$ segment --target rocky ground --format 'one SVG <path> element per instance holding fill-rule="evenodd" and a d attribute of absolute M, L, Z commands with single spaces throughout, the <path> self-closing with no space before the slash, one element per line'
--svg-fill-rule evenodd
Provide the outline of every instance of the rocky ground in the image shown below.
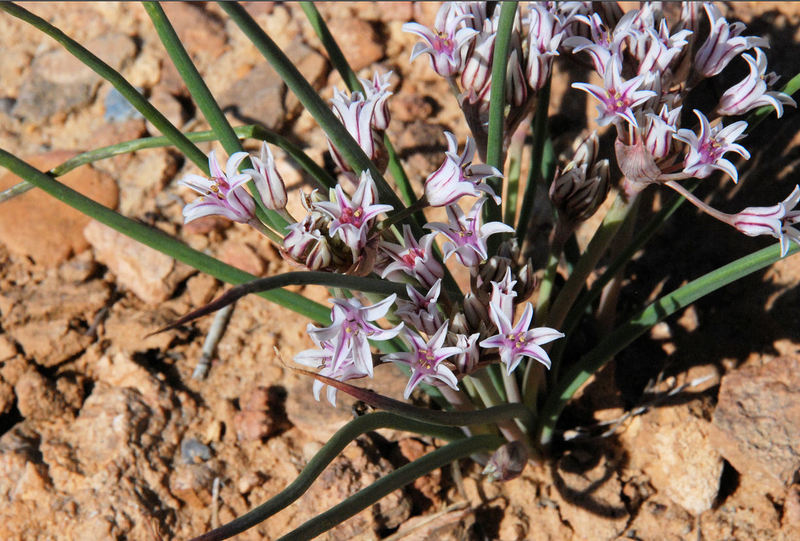
<path fill-rule="evenodd" d="M 0 539 L 185 539 L 240 515 L 285 487 L 328 437 L 352 416 L 345 396 L 337 410 L 314 402 L 308 382 L 281 363 L 309 345 L 303 319 L 256 296 L 239 301 L 207 380 L 191 379 L 211 317 L 183 329 L 145 338 L 148 333 L 214 297 L 224 287 L 215 280 L 133 242 L 34 190 L 0 207 Z M 799 261 L 795 256 L 734 285 L 661 324 L 588 383 L 566 418 L 571 427 L 611 420 L 640 405 L 652 404 L 609 437 L 577 439 L 558 448 L 554 459 L 505 484 L 487 483 L 471 462 L 424 477 L 326 534 L 325 539 L 431 539 L 797 539 L 800 525 L 800 334 Z M 84 150 L 156 133 L 118 94 L 49 38 L 4 13 L 0 17 L 0 145 L 45 170 Z M 368 76 L 375 70 L 394 70 L 391 136 L 412 179 L 423 178 L 438 165 L 445 145 L 442 129 L 451 129 L 463 140 L 467 131 L 445 85 L 421 62 L 407 62 L 414 38 L 400 32 L 403 21 L 432 22 L 437 5 L 400 2 L 390 5 L 320 5 L 353 68 Z M 182 226 L 181 207 L 192 196 L 173 182 L 194 168 L 172 149 L 151 149 L 81 167 L 61 179 L 94 199 L 257 275 L 272 275 L 289 269 L 274 250 L 248 229 L 209 219 Z M 235 124 L 257 121 L 287 134 L 322 164 L 326 150 L 323 134 L 269 66 L 215 4 L 171 2 L 164 7 L 201 72 Z M 26 6 L 80 41 L 137 85 L 172 122 L 186 131 L 206 128 L 140 5 L 124 3 L 31 4 Z M 683 208 L 654 244 L 632 264 L 624 299 L 640 302 L 765 244 L 741 237 Z M 301 500 L 240 538 L 275 538 L 384 474 L 433 449 L 429 440 L 383 431 L 351 444 Z M 792 109 L 779 123 L 772 116 L 748 141 L 757 148 L 737 189 L 725 195 L 733 208 L 779 200 L 797 183 L 797 116 Z M 246 6 L 325 97 L 339 82 L 298 5 L 266 2 Z M 797 72 L 798 6 L 750 2 L 733 5 L 734 13 L 771 39 L 770 66 L 787 77 Z M 573 95 L 563 100 L 567 75 L 556 77 L 552 132 L 565 138 L 576 133 Z M 378 374 L 374 389 L 400 396 L 404 382 L 388 368 Z M 291 187 L 303 187 L 308 180 L 281 154 L 278 165 Z M 710 378 L 667 399 L 665 392 L 706 375 Z M 302 293 L 324 302 L 325 290 L 306 287 Z M 0 191 L 19 180 L 6 172 L 0 178 Z"/>

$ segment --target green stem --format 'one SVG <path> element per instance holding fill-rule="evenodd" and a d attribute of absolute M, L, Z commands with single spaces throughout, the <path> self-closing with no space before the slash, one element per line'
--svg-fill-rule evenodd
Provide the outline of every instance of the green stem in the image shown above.
<path fill-rule="evenodd" d="M 537 99 L 536 109 L 532 126 L 533 140 L 531 151 L 531 161 L 521 206 L 517 222 L 516 231 L 518 244 L 523 250 L 531 219 L 537 187 L 544 177 L 545 173 L 545 153 L 547 137 L 547 125 L 550 96 L 550 77 L 547 82 L 539 92 Z M 552 148 L 550 146 L 550 162 L 553 163 Z"/>
<path fill-rule="evenodd" d="M 161 6 L 157 2 L 147 1 L 142 3 L 155 28 L 164 47 L 198 107 L 214 131 L 218 134 L 220 142 L 229 156 L 237 152 L 244 151 L 239 138 L 233 129 L 189 56 Z M 247 183 L 251 193 L 258 206 L 257 214 L 261 220 L 272 225 L 276 230 L 281 231 L 290 223 L 280 214 L 266 207 L 258 194 L 255 184 L 252 180 Z M 254 167 L 248 156 L 242 163 L 240 168 Z M 278 240 L 278 246 L 282 245 L 282 241 Z"/>
<path fill-rule="evenodd" d="M 547 399 L 539 417 L 538 440 L 544 447 L 551 442 L 557 421 L 568 401 L 579 388 L 610 359 L 662 320 L 699 299 L 735 281 L 761 269 L 781 259 L 779 243 L 762 249 L 713 271 L 658 299 L 612 332 L 599 344 L 584 356 L 559 380 Z M 791 247 L 787 256 L 796 254 L 800 249 L 800 244 Z"/>
<path fill-rule="evenodd" d="M 618 231 L 631 208 L 632 202 L 626 202 L 622 195 L 618 195 L 605 217 L 597 232 L 596 232 L 572 273 L 554 302 L 546 325 L 557 329 L 563 323 L 563 319 L 583 288 L 589 275 L 595 270 L 597 264 Z"/>
<path fill-rule="evenodd" d="M 465 438 L 460 430 L 441 427 L 408 419 L 391 413 L 375 412 L 356 418 L 336 432 L 308 463 L 293 482 L 289 484 L 286 488 L 263 504 L 244 515 L 221 527 L 198 537 L 193 541 L 206 541 L 227 539 L 244 531 L 262 522 L 287 507 L 309 489 L 311 485 L 344 448 L 362 434 L 381 428 L 388 428 L 425 434 L 447 440 L 459 440 Z"/>
<path fill-rule="evenodd" d="M 636 252 L 640 250 L 670 217 L 686 200 L 682 197 L 677 197 L 670 205 L 666 205 L 648 221 L 646 225 L 642 227 L 632 241 L 626 246 L 624 251 L 610 263 L 606 270 L 592 285 L 591 289 L 580 296 L 566 316 L 562 329 L 567 337 L 571 336 L 581 321 L 588 308 L 598 297 L 607 283 L 627 264 Z M 560 366 L 560 361 L 567 341 L 557 341 L 550 356 L 553 366 Z M 693 190 L 699 185 L 696 181 L 689 189 Z"/>
<path fill-rule="evenodd" d="M 35 168 L 4 150 L 0 149 L 0 165 L 65 203 L 83 213 L 131 238 L 228 283 L 237 284 L 254 280 L 255 276 L 225 264 L 186 245 L 158 230 L 137 222 L 99 204 Z M 330 325 L 330 310 L 322 305 L 295 293 L 283 289 L 260 293 L 261 296 L 323 325 Z"/>
<path fill-rule="evenodd" d="M 136 90 L 123 76 L 77 42 L 69 37 L 56 27 L 25 9 L 11 2 L 0 2 L 0 9 L 30 24 L 60 43 L 65 49 L 99 75 L 110 82 L 130 103 L 196 165 L 208 175 L 208 157 L 171 123 Z"/>
<path fill-rule="evenodd" d="M 290 541 L 312 539 L 368 507 L 392 492 L 435 470 L 458 460 L 482 451 L 494 450 L 504 443 L 498 436 L 480 435 L 463 439 L 449 444 L 428 454 L 423 457 L 384 476 L 339 504 L 308 521 L 279 540 L 280 541 Z"/>
<path fill-rule="evenodd" d="M 537 295 L 537 301 L 535 315 L 535 322 L 537 327 L 547 320 L 550 307 L 551 296 L 553 291 L 558 267 L 566 240 L 572 232 L 573 228 L 564 220 L 558 218 L 553 233 L 548 258 L 544 274 Z"/>
<path fill-rule="evenodd" d="M 495 167 L 501 172 L 504 168 L 504 151 L 505 93 L 507 65 L 511 38 L 514 22 L 517 12 L 517 2 L 513 1 L 501 2 L 499 21 L 495 41 L 492 63 L 488 137 L 486 153 L 487 158 L 486 163 Z M 501 208 L 490 199 L 484 207 L 484 217 L 486 222 L 502 220 Z M 502 179 L 496 177 L 487 179 L 487 184 L 498 194 L 502 194 Z M 495 244 L 500 242 L 493 237 Z M 489 250 L 491 255 L 496 250 Z"/>
<path fill-rule="evenodd" d="M 509 149 L 509 165 L 506 177 L 507 181 L 506 194 L 504 201 L 504 223 L 514 226 L 516 216 L 522 156 L 527 128 L 527 123 L 523 123 L 518 129 L 512 137 Z"/>

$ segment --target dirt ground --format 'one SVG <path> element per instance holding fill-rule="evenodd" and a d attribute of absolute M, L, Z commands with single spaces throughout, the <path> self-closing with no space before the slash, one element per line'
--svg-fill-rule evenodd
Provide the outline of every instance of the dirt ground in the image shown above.
<path fill-rule="evenodd" d="M 129 240 L 34 190 L 0 205 L 0 539 L 185 539 L 228 521 L 264 501 L 290 483 L 329 436 L 351 418 L 352 401 L 341 395 L 337 410 L 313 400 L 310 382 L 281 363 L 310 345 L 303 318 L 254 296 L 239 300 L 206 380 L 193 379 L 210 316 L 185 328 L 146 338 L 148 333 L 216 296 L 223 284 Z M 503 484 L 488 483 L 470 461 L 426 476 L 320 537 L 348 539 L 735 540 L 800 539 L 800 293 L 800 258 L 794 256 L 731 286 L 656 326 L 586 385 L 562 419 L 563 437 L 552 459 Z M 0 15 L 0 145 L 46 171 L 78 152 L 156 133 L 114 90 L 47 37 L 5 13 Z M 404 21 L 432 22 L 438 4 L 321 4 L 320 8 L 352 65 L 363 77 L 392 69 L 391 136 L 411 178 L 418 183 L 439 165 L 447 128 L 464 140 L 468 132 L 453 98 L 425 61 L 408 62 L 415 38 L 400 31 Z M 181 206 L 193 196 L 174 181 L 194 169 L 175 150 L 143 150 L 79 168 L 61 179 L 97 200 L 249 272 L 266 277 L 290 268 L 256 232 L 212 218 L 182 225 Z M 164 5 L 168 15 L 210 87 L 235 125 L 257 121 L 290 137 L 322 164 L 327 151 L 323 134 L 255 49 L 216 5 L 195 2 Z M 105 3 L 23 3 L 118 69 L 184 132 L 207 129 L 139 4 Z M 629 267 L 622 300 L 622 312 L 764 245 L 684 208 Z M 273 539 L 441 443 L 383 430 L 352 443 L 299 501 L 239 538 Z M 773 115 L 746 139 L 753 154 L 735 188 L 701 193 L 724 208 L 774 204 L 798 183 L 797 111 L 791 108 L 779 122 Z M 248 10 L 327 99 L 342 79 L 332 71 L 298 4 L 247 3 Z M 755 33 L 771 37 L 770 67 L 786 79 L 797 73 L 799 6 L 746 1 L 727 7 Z M 570 73 L 556 74 L 551 129 L 558 141 L 568 141 L 583 128 L 573 111 L 593 105 L 567 91 Z M 372 389 L 399 398 L 404 379 L 387 366 L 378 371 Z M 291 188 L 307 187 L 308 179 L 279 151 L 278 166 Z M 597 423 L 619 419 L 644 405 L 605 437 Z M 308 287 L 302 293 L 325 303 L 326 290 Z M 0 191 L 19 181 L 9 173 L 0 172 Z M 669 392 L 700 377 L 706 380 L 668 396 Z"/>

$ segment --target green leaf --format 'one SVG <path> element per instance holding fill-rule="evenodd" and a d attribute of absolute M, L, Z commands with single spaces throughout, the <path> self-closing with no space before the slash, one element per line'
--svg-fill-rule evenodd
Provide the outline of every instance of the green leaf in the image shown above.
<path fill-rule="evenodd" d="M 373 504 L 385 496 L 427 474 L 452 462 L 479 452 L 496 449 L 505 442 L 501 437 L 488 435 L 480 435 L 453 442 L 385 475 L 369 486 L 361 490 L 341 503 L 318 515 L 283 537 L 278 541 L 293 541 L 301 539 L 312 539 L 337 525 Z"/>
<path fill-rule="evenodd" d="M 282 491 L 263 504 L 244 515 L 212 531 L 198 537 L 193 541 L 206 541 L 226 539 L 242 532 L 262 522 L 287 507 L 305 493 L 313 482 L 347 445 L 361 435 L 382 428 L 388 428 L 425 434 L 448 440 L 459 440 L 465 437 L 460 430 L 432 425 L 404 418 L 394 414 L 383 412 L 375 412 L 356 418 L 336 432 L 305 466 L 296 479 Z"/>
<path fill-rule="evenodd" d="M 208 157 L 170 122 L 140 93 L 118 72 L 109 66 L 77 42 L 69 37 L 56 27 L 25 9 L 11 2 L 0 2 L 0 9 L 30 24 L 56 40 L 69 52 L 99 75 L 110 82 L 132 105 L 194 163 L 208 175 Z"/>
<path fill-rule="evenodd" d="M 527 425 L 531 427 L 534 420 L 531 411 L 521 403 L 514 403 L 502 404 L 479 410 L 471 411 L 440 411 L 419 407 L 381 395 L 370 390 L 357 387 L 353 385 L 306 370 L 298 368 L 293 368 L 299 372 L 305 374 L 318 380 L 325 384 L 336 388 L 373 407 L 383 409 L 405 417 L 432 424 L 448 426 L 467 426 L 497 423 L 506 420 L 517 418 Z"/>
<path fill-rule="evenodd" d="M 492 61 L 492 73 L 490 95 L 489 124 L 487 147 L 487 164 L 495 167 L 502 172 L 504 168 L 504 157 L 505 89 L 507 66 L 511 37 L 515 18 L 517 13 L 517 2 L 507 1 L 500 4 L 500 15 Z M 490 198 L 484 208 L 485 221 L 502 221 L 501 208 Z M 502 194 L 502 180 L 498 178 L 489 178 L 486 183 L 498 194 Z"/>
<path fill-rule="evenodd" d="M 402 297 L 407 297 L 407 292 L 404 284 L 389 281 L 382 279 L 347 275 L 329 272 L 313 271 L 295 271 L 258 279 L 233 287 L 216 299 L 200 308 L 189 313 L 172 323 L 152 333 L 156 334 L 176 328 L 189 322 L 218 310 L 235 302 L 242 297 L 252 293 L 259 293 L 291 285 L 307 285 L 311 284 L 342 288 L 358 291 L 379 293 L 385 295 L 397 294 Z"/>
<path fill-rule="evenodd" d="M 658 299 L 615 330 L 593 349 L 585 355 L 562 377 L 548 396 L 539 421 L 539 440 L 544 446 L 550 443 L 559 416 L 568 401 L 584 382 L 614 356 L 657 323 L 706 295 L 767 266 L 781 259 L 779 243 L 739 259 L 715 270 Z M 787 257 L 800 251 L 800 246 L 792 244 Z"/>
<path fill-rule="evenodd" d="M 4 150 L 0 149 L 0 166 L 5 167 L 18 176 L 30 182 L 59 200 L 102 223 L 148 246 L 228 283 L 237 284 L 254 280 L 255 276 L 225 264 L 188 246 L 158 230 L 130 219 L 86 197 L 48 175 L 39 171 L 20 159 Z M 322 305 L 295 293 L 280 289 L 259 294 L 261 296 L 323 325 L 330 325 L 330 310 Z"/>
<path fill-rule="evenodd" d="M 531 151 L 531 159 L 524 193 L 517 221 L 516 232 L 518 244 L 521 248 L 529 231 L 536 191 L 545 174 L 545 165 L 554 165 L 555 161 L 552 150 L 552 145 L 546 145 L 549 141 L 547 124 L 549 107 L 551 80 L 548 76 L 547 84 L 539 91 L 532 127 L 533 141 Z M 549 149 L 549 153 L 545 152 Z"/>

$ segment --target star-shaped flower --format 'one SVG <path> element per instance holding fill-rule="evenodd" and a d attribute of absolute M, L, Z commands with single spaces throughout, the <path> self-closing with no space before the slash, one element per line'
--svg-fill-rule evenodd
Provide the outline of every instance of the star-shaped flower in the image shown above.
<path fill-rule="evenodd" d="M 672 137 L 689 145 L 689 153 L 685 159 L 683 173 L 698 178 L 705 178 L 712 174 L 715 169 L 719 169 L 730 175 L 734 182 L 738 182 L 738 172 L 733 163 L 722 157 L 728 152 L 736 152 L 746 159 L 750 157 L 749 152 L 741 145 L 734 142 L 743 137 L 743 133 L 747 127 L 747 122 L 739 121 L 725 127 L 720 123 L 712 128 L 707 119 L 699 110 L 693 110 L 701 125 L 701 130 L 699 135 L 688 129 L 681 129 Z"/>
<path fill-rule="evenodd" d="M 769 41 L 765 38 L 754 36 L 744 37 L 740 35 L 745 28 L 744 24 L 740 22 L 728 23 L 716 6 L 709 2 L 704 4 L 711 26 L 709 34 L 706 40 L 697 51 L 693 66 L 696 71 L 706 77 L 711 77 L 721 72 L 734 57 L 742 52 L 754 47 L 769 47 Z"/>
<path fill-rule="evenodd" d="M 800 229 L 795 227 L 800 221 L 800 209 L 795 209 L 800 201 L 800 186 L 796 186 L 789 196 L 782 202 L 771 207 L 749 207 L 734 216 L 731 224 L 741 232 L 749 236 L 770 235 L 780 240 L 781 256 L 785 256 L 789 249 L 790 240 L 800 245 Z"/>
<path fill-rule="evenodd" d="M 750 70 L 749 75 L 739 83 L 729 88 L 723 95 L 717 108 L 717 112 L 721 115 L 733 116 L 743 114 L 764 105 L 770 105 L 775 109 L 778 119 L 783 115 L 783 105 L 797 106 L 795 102 L 788 94 L 776 91 L 769 91 L 768 88 L 777 81 L 778 77 L 775 73 L 766 74 L 767 65 L 766 56 L 761 49 L 755 48 L 756 58 L 744 53 L 741 57 L 748 63 Z"/>
<path fill-rule="evenodd" d="M 456 205 L 449 205 L 446 210 L 449 220 L 449 224 L 439 223 L 429 223 L 425 225 L 426 228 L 443 233 L 449 239 L 443 246 L 444 258 L 445 262 L 451 255 L 455 254 L 460 263 L 467 267 L 475 267 L 482 261 L 488 259 L 486 240 L 489 236 L 498 233 L 513 233 L 513 228 L 501 222 L 491 222 L 480 226 L 481 210 L 487 199 L 481 198 L 473 206 L 467 215 Z"/>
<path fill-rule="evenodd" d="M 431 206 L 443 206 L 452 204 L 465 195 L 477 197 L 483 192 L 494 198 L 496 202 L 500 204 L 500 199 L 488 185 L 480 182 L 487 177 L 498 177 L 502 176 L 501 172 L 492 166 L 484 164 L 471 164 L 477 148 L 473 138 L 468 137 L 462 154 L 458 155 L 458 143 L 455 135 L 449 132 L 443 132 L 448 141 L 448 149 L 444 163 L 425 180 L 425 195 L 428 202 Z"/>
<path fill-rule="evenodd" d="M 603 126 L 608 124 L 618 117 L 624 119 L 634 127 L 638 127 L 634 109 L 656 95 L 655 91 L 645 90 L 637 90 L 643 83 L 646 75 L 639 75 L 624 82 L 621 75 L 621 61 L 617 55 L 612 55 L 604 74 L 604 87 L 585 83 L 573 83 L 572 87 L 586 91 L 600 101 L 597 109 L 600 115 L 597 120 L 598 124 Z"/>
<path fill-rule="evenodd" d="M 346 245 L 351 249 L 355 261 L 367 241 L 367 232 L 374 218 L 381 213 L 391 211 L 393 207 L 391 205 L 373 204 L 376 190 L 370 171 L 366 170 L 361 175 L 360 183 L 352 199 L 345 194 L 340 184 L 335 187 L 335 201 L 314 203 L 314 207 L 330 216 L 332 220 L 329 225 L 330 235 L 338 234 Z"/>
<path fill-rule="evenodd" d="M 229 157 L 224 173 L 216 157 L 214 150 L 209 153 L 209 169 L 211 173 L 211 179 L 195 174 L 188 174 L 178 181 L 179 185 L 187 186 L 203 195 L 186 205 L 183 210 L 185 223 L 208 215 L 220 215 L 237 222 L 247 223 L 255 219 L 255 202 L 252 197 L 242 186 L 251 179 L 251 175 L 247 173 L 239 173 L 238 168 L 242 161 L 249 155 L 245 152 L 237 152 Z"/>
<path fill-rule="evenodd" d="M 335 351 L 335 346 L 329 342 L 325 341 L 318 344 L 320 349 L 305 350 L 297 354 L 294 358 L 295 362 L 314 368 L 319 369 L 319 374 L 342 382 L 352 379 L 365 377 L 369 374 L 361 370 L 353 363 L 345 363 L 337 368 L 333 362 Z M 335 407 L 337 390 L 334 386 L 327 386 L 326 396 L 331 405 Z M 312 388 L 315 399 L 319 402 L 321 389 L 326 386 L 323 382 L 315 379 Z"/>
<path fill-rule="evenodd" d="M 411 368 L 412 373 L 404 392 L 404 398 L 408 399 L 412 391 L 420 382 L 433 383 L 438 380 L 457 390 L 458 386 L 458 381 L 451 369 L 441 362 L 446 359 L 462 352 L 461 348 L 455 347 L 442 347 L 446 338 L 448 323 L 446 322 L 427 342 L 415 332 L 407 331 L 405 334 L 412 344 L 413 352 L 392 353 L 384 356 L 383 360 L 404 364 Z"/>
<path fill-rule="evenodd" d="M 381 241 L 380 250 L 393 261 L 387 264 L 380 274 L 382 278 L 398 281 L 401 279 L 400 272 L 417 279 L 423 286 L 432 287 L 437 279 L 443 278 L 443 270 L 442 266 L 435 257 L 432 245 L 436 233 L 427 234 L 416 240 L 409 225 L 403 225 L 404 247 L 398 244 Z"/>
<path fill-rule="evenodd" d="M 416 34 L 424 39 L 426 43 L 417 43 L 412 50 L 410 61 L 423 54 L 429 54 L 432 67 L 437 74 L 444 77 L 454 76 L 460 72 L 464 63 L 464 56 L 466 47 L 479 31 L 471 28 L 459 27 L 464 20 L 471 19 L 472 15 L 464 13 L 462 6 L 454 2 L 445 2 L 438 12 L 432 30 L 418 23 L 406 23 L 402 26 L 403 31 Z"/>
<path fill-rule="evenodd" d="M 526 303 L 524 311 L 516 325 L 512 326 L 511 321 L 496 304 L 490 303 L 491 318 L 500 333 L 480 342 L 480 346 L 484 348 L 498 348 L 501 360 L 506 366 L 508 375 L 512 372 L 524 357 L 531 357 L 549 368 L 551 363 L 547 354 L 541 346 L 565 335 L 555 329 L 544 327 L 529 329 L 533 314 L 533 309 L 531 303 Z"/>
<path fill-rule="evenodd" d="M 330 299 L 334 306 L 332 310 L 332 325 L 320 329 L 309 325 L 308 332 L 314 340 L 320 343 L 327 341 L 334 346 L 331 363 L 332 370 L 336 371 L 342 369 L 352 362 L 358 370 L 372 377 L 373 373 L 372 357 L 368 340 L 381 341 L 392 339 L 397 336 L 403 327 L 402 323 L 392 329 L 384 329 L 371 323 L 385 316 L 396 299 L 396 293 L 383 300 L 370 306 L 363 306 L 358 299 Z"/>

